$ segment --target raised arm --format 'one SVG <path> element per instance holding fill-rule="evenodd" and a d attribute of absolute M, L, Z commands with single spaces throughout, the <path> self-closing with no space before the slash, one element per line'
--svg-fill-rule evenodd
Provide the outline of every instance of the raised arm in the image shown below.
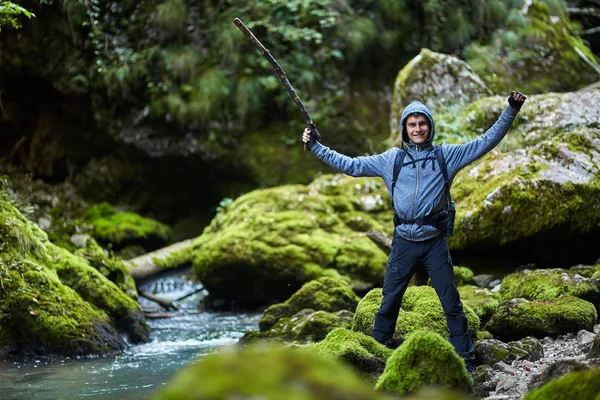
<path fill-rule="evenodd" d="M 312 152 L 321 160 L 342 173 L 355 177 L 366 177 L 383 176 L 387 164 L 391 158 L 390 155 L 391 149 L 378 155 L 368 156 L 350 157 L 339 153 L 321 144 L 313 138 L 310 131 L 307 127 L 303 134 L 302 141 L 308 144 L 308 148 Z"/>
<path fill-rule="evenodd" d="M 526 97 L 519 92 L 512 92 L 508 99 L 509 105 L 502 113 L 496 122 L 482 135 L 475 139 L 463 144 L 457 145 L 443 145 L 444 156 L 448 167 L 448 173 L 452 177 L 461 169 L 483 156 L 493 149 L 504 137 L 510 128 Z"/>

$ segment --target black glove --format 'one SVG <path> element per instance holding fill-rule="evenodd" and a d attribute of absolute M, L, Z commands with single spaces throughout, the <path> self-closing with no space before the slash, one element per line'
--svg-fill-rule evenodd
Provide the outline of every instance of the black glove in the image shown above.
<path fill-rule="evenodd" d="M 508 98 L 508 102 L 510 106 L 519 111 L 527 98 L 525 95 L 520 92 L 516 91 L 512 91 L 509 97 Z"/>
<path fill-rule="evenodd" d="M 318 132 L 314 124 L 309 124 L 308 128 L 311 130 L 310 136 L 309 140 L 307 144 L 307 148 L 309 149 L 317 142 L 321 140 L 321 136 Z"/>

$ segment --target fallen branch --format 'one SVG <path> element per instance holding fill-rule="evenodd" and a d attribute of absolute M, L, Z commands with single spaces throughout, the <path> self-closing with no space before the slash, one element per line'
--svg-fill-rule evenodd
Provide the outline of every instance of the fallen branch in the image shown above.
<path fill-rule="evenodd" d="M 600 75 L 600 68 L 587 58 L 583 52 L 578 48 L 577 47 L 573 47 L 574 49 L 581 58 Z"/>
<path fill-rule="evenodd" d="M 145 298 L 158 304 L 162 307 L 168 311 L 169 310 L 177 310 L 179 309 L 172 301 L 155 296 L 147 292 L 141 291 L 139 293 L 140 296 Z"/>
<path fill-rule="evenodd" d="M 367 235 L 380 249 L 387 253 L 389 253 L 391 249 L 392 239 L 378 230 L 370 230 Z"/>
<path fill-rule="evenodd" d="M 199 288 L 190 293 L 186 294 L 185 295 L 178 298 L 174 301 L 180 301 L 185 299 L 195 294 L 204 290 L 204 288 L 203 286 Z"/>
<path fill-rule="evenodd" d="M 160 312 L 144 312 L 144 315 L 146 319 L 162 319 L 173 318 L 174 315 L 172 314 Z"/>
<path fill-rule="evenodd" d="M 573 15 L 591 16 L 592 17 L 600 18 L 600 10 L 591 7 L 589 8 L 567 8 L 566 10 L 568 14 Z"/>
<path fill-rule="evenodd" d="M 580 31 L 577 33 L 581 36 L 594 34 L 600 32 L 600 26 L 592 28 L 591 28 L 581 31 Z"/>

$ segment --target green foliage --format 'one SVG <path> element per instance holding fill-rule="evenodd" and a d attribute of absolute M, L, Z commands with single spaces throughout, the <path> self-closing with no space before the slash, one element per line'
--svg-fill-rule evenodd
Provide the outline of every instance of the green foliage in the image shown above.
<path fill-rule="evenodd" d="M 21 6 L 10 1 L 6 1 L 2 0 L 0 3 L 0 33 L 3 28 L 9 27 L 15 29 L 21 28 L 21 24 L 19 20 L 19 16 L 23 15 L 29 19 L 30 19 L 36 15 Z"/>
<path fill-rule="evenodd" d="M 575 48 L 583 52 L 592 63 L 598 64 L 596 58 L 576 34 L 566 12 L 564 1 L 556 0 L 534 1 L 529 5 L 527 14 L 523 15 L 517 10 L 511 10 L 503 27 L 494 33 L 492 39 L 473 43 L 464 49 L 464 56 L 475 72 L 479 74 L 491 88 L 498 92 L 510 87 L 516 87 L 529 94 L 551 91 L 567 91 L 574 90 L 597 79 L 597 75 L 591 67 L 586 64 L 576 52 Z M 558 75 L 562 79 L 555 79 Z M 551 17 L 560 17 L 555 20 Z"/>
<path fill-rule="evenodd" d="M 185 2 L 182 0 L 167 0 L 156 7 L 156 24 L 168 34 L 180 34 L 184 31 L 187 20 L 187 8 Z"/>

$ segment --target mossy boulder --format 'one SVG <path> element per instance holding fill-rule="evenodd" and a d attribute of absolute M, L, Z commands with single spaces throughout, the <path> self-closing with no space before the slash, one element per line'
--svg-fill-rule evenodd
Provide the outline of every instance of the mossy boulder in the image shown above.
<path fill-rule="evenodd" d="M 171 229 L 166 225 L 153 219 L 128 211 L 117 211 L 114 207 L 107 203 L 102 203 L 88 209 L 85 213 L 84 218 L 92 227 L 91 233 L 94 238 L 106 245 L 110 244 L 115 250 L 124 248 L 128 246 L 141 245 L 148 251 L 164 246 L 170 241 L 171 235 Z"/>
<path fill-rule="evenodd" d="M 532 390 L 525 395 L 523 400 L 561 400 L 569 398 L 585 400 L 598 400 L 600 397 L 600 368 L 571 372 L 555 380 L 553 380 L 540 388 Z"/>
<path fill-rule="evenodd" d="M 197 276 L 213 297 L 233 300 L 250 306 L 286 300 L 306 282 L 321 277 L 341 274 L 351 278 L 353 282 L 367 282 L 372 285 L 381 284 L 388 256 L 361 231 L 356 231 L 356 226 L 349 227 L 344 221 L 344 214 L 349 212 L 353 215 L 367 215 L 373 225 L 363 229 L 382 229 L 385 223 L 391 227 L 391 204 L 384 183 L 380 179 L 352 178 L 341 175 L 324 175 L 307 185 L 290 185 L 252 191 L 240 197 L 220 210 L 203 233 L 184 254 L 175 253 L 169 257 L 180 263 L 191 258 Z"/>
<path fill-rule="evenodd" d="M 240 340 L 241 343 L 249 343 L 259 340 L 274 340 L 283 342 L 306 343 L 318 342 L 324 339 L 328 333 L 337 328 L 350 328 L 352 324 L 354 314 L 346 310 L 342 310 L 335 312 L 320 311 L 315 311 L 311 309 L 304 309 L 291 316 L 278 319 L 276 323 L 267 330 L 259 332 L 253 331 L 246 333 Z"/>
<path fill-rule="evenodd" d="M 0 199 L 0 232 L 3 244 L 0 254 L 0 320 L 4 345 L 19 354 L 46 354 L 67 356 L 110 353 L 124 349 L 126 345 L 118 331 L 128 334 L 132 342 L 148 341 L 149 330 L 139 304 L 103 275 L 84 258 L 73 254 L 49 242 L 47 235 L 39 228 L 27 220 L 6 199 Z"/>
<path fill-rule="evenodd" d="M 383 372 L 387 360 L 392 353 L 392 350 L 379 343 L 369 336 L 343 328 L 336 328 L 330 332 L 323 341 L 307 346 L 307 349 L 318 354 L 341 360 L 350 365 L 361 373 L 368 374 L 378 375 Z"/>
<path fill-rule="evenodd" d="M 393 337 L 398 340 L 407 336 L 417 330 L 426 330 L 435 332 L 447 338 L 450 337 L 445 316 L 439 299 L 434 289 L 426 286 L 412 286 L 407 288 L 402 300 L 401 308 Z M 378 288 L 370 291 L 359 303 L 356 309 L 352 329 L 370 336 L 374 325 L 375 315 L 380 306 L 382 299 L 382 289 Z M 476 337 L 480 327 L 480 321 L 476 314 L 468 305 L 464 305 L 464 309 L 469 325 L 469 330 L 472 337 Z"/>
<path fill-rule="evenodd" d="M 292 399 L 299 400 L 319 400 L 342 399 L 370 400 L 383 399 L 384 395 L 376 392 L 340 362 L 311 352 L 263 344 L 239 348 L 233 347 L 205 357 L 177 373 L 167 385 L 156 394 L 155 400 L 211 399 L 260 398 L 278 400 Z M 200 379 L 203 383 L 197 384 Z"/>
<path fill-rule="evenodd" d="M 408 63 L 398 74 L 394 86 L 393 99 L 390 124 L 393 138 L 398 138 L 392 142 L 401 142 L 399 125 L 402 111 L 411 101 L 417 100 L 422 102 L 428 106 L 434 114 L 455 113 L 478 98 L 493 94 L 477 74 L 473 72 L 467 63 L 452 56 L 434 52 L 428 49 L 422 49 L 420 53 Z"/>
<path fill-rule="evenodd" d="M 470 285 L 475 283 L 474 278 L 474 273 L 470 268 L 461 266 L 454 266 L 453 269 L 456 282 L 457 286 Z"/>
<path fill-rule="evenodd" d="M 471 285 L 458 286 L 458 290 L 462 301 L 472 309 L 482 322 L 489 320 L 496 311 L 500 303 L 500 296 L 497 292 L 493 292 L 486 288 L 481 288 Z"/>
<path fill-rule="evenodd" d="M 541 342 L 535 338 L 528 337 L 518 341 L 506 343 L 496 339 L 488 339 L 477 341 L 474 346 L 477 360 L 480 364 L 492 365 L 501 361 L 509 363 L 516 359 L 525 359 L 531 361 L 536 361 L 543 357 L 544 352 Z"/>
<path fill-rule="evenodd" d="M 528 270 L 507 275 L 503 279 L 500 293 L 503 300 L 509 300 L 515 298 L 525 298 L 529 300 L 546 299 L 550 299 L 558 297 L 562 295 L 569 295 L 583 299 L 588 301 L 595 305 L 597 309 L 600 309 L 600 281 L 595 279 L 586 278 L 580 275 L 564 269 L 539 269 L 537 270 Z"/>
<path fill-rule="evenodd" d="M 353 313 L 360 299 L 353 291 L 348 282 L 342 278 L 337 279 L 329 277 L 323 277 L 305 284 L 285 302 L 271 306 L 265 310 L 263 316 L 259 322 L 259 327 L 261 331 L 265 331 L 271 328 L 282 317 L 288 317 L 304 309 L 320 310 L 330 312 L 334 312 L 342 310 L 347 310 Z"/>
<path fill-rule="evenodd" d="M 531 97 L 523 108 L 512 130 L 495 150 L 456 176 L 452 187 L 453 198 L 457 204 L 457 222 L 454 235 L 448 239 L 450 248 L 457 250 L 498 248 L 503 245 L 523 243 L 523 251 L 532 253 L 548 262 L 559 262 L 566 257 L 561 250 L 566 246 L 589 258 L 592 251 L 580 237 L 587 234 L 594 235 L 600 222 L 600 212 L 594 200 L 600 196 L 600 128 L 597 123 L 600 114 L 596 105 L 600 100 L 600 91 L 596 90 L 588 93 L 551 94 Z M 473 117 L 471 130 L 477 131 L 496 118 L 506 106 L 505 96 L 494 99 L 481 99 L 457 118 L 465 120 L 469 114 Z"/>
<path fill-rule="evenodd" d="M 499 91 L 509 88 L 518 88 L 526 93 L 561 92 L 573 91 L 597 80 L 597 74 L 578 53 L 577 49 L 591 62 L 599 66 L 595 56 L 576 33 L 575 29 L 565 12 L 564 8 L 550 10 L 546 2 L 534 1 L 524 8 L 524 14 L 514 9 L 508 19 L 508 26 L 496 32 L 492 40 L 485 44 L 473 44 L 465 52 L 465 58 L 474 71 L 494 90 Z"/>
<path fill-rule="evenodd" d="M 429 331 L 414 331 L 399 348 L 394 351 L 388 360 L 386 367 L 376 385 L 377 389 L 393 392 L 403 395 L 408 394 L 429 386 L 442 386 L 457 389 L 466 389 L 473 383 L 466 370 L 464 361 L 454 350 L 451 344 L 437 333 Z"/>
<path fill-rule="evenodd" d="M 116 284 L 118 288 L 135 300 L 138 298 L 137 291 L 134 280 L 131 276 L 127 267 L 122 260 L 101 247 L 94 239 L 90 237 L 85 241 L 85 246 L 73 252 L 73 254 L 80 256 L 86 259 L 92 267 L 96 269 L 109 280 Z"/>
<path fill-rule="evenodd" d="M 486 327 L 495 336 L 503 340 L 517 340 L 527 336 L 533 336 L 539 338 L 543 338 L 547 336 L 555 337 L 568 333 L 575 333 L 582 329 L 592 331 L 597 319 L 596 309 L 590 302 L 568 295 L 564 295 L 557 298 L 530 301 L 520 298 L 502 303 Z"/>

